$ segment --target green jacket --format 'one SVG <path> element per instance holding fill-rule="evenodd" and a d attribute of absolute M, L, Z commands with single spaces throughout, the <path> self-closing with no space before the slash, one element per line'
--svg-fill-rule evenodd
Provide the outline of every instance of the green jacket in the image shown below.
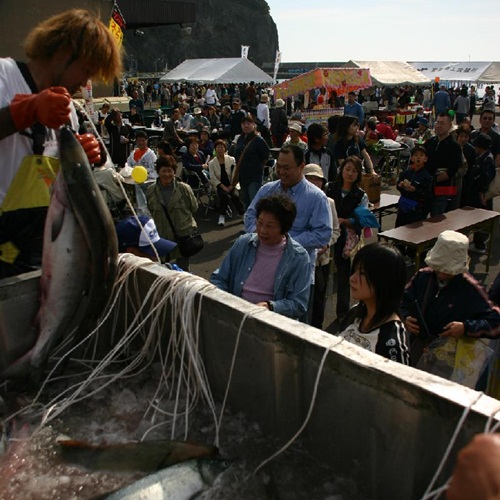
<path fill-rule="evenodd" d="M 190 186 L 174 178 L 174 189 L 172 195 L 167 207 L 167 210 L 175 228 L 175 232 L 178 237 L 188 236 L 197 230 L 197 224 L 193 216 L 197 213 L 198 203 Z M 161 237 L 172 241 L 176 241 L 173 230 L 165 214 L 161 192 L 159 184 L 159 179 L 157 182 L 148 188 L 146 195 L 148 208 L 157 226 L 158 232 Z M 172 259 L 179 255 L 176 248 L 171 255 Z"/>

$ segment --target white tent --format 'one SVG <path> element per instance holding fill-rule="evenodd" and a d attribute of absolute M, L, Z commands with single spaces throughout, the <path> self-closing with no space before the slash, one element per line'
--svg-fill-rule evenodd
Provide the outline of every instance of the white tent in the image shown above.
<path fill-rule="evenodd" d="M 342 66 L 347 67 L 369 68 L 373 85 L 386 86 L 392 86 L 409 84 L 416 85 L 425 85 L 431 83 L 431 79 L 418 71 L 406 62 L 400 61 L 352 61 L 352 60 Z"/>
<path fill-rule="evenodd" d="M 160 82 L 176 82 L 185 81 L 201 83 L 246 83 L 252 81 L 259 83 L 272 83 L 273 79 L 249 60 L 245 58 L 218 58 L 214 59 L 188 59 L 175 68 L 164 75 L 160 78 Z"/>
<path fill-rule="evenodd" d="M 424 74 L 433 80 L 437 77 L 443 81 L 466 82 L 496 83 L 500 82 L 500 62 L 438 62 L 434 61 L 432 62 L 410 62 L 411 66 Z"/>

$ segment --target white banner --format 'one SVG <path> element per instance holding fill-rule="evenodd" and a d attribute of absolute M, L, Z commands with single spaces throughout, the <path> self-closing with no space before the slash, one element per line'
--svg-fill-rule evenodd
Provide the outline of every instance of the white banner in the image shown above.
<path fill-rule="evenodd" d="M 276 84 L 278 71 L 281 60 L 282 53 L 280 51 L 276 51 L 276 57 L 275 62 L 273 80 Z"/>
<path fill-rule="evenodd" d="M 248 54 L 250 46 L 241 45 L 241 58 L 248 58 Z"/>

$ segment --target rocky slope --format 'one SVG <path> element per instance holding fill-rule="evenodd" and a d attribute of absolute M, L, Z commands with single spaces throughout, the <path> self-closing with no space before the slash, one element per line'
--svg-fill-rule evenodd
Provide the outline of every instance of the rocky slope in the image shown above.
<path fill-rule="evenodd" d="M 250 45 L 248 58 L 260 67 L 263 62 L 273 62 L 278 45 L 278 35 L 277 28 L 269 12 L 269 7 L 266 0 L 195 0 L 197 22 L 187 28 L 176 25 L 143 29 L 144 35 L 135 37 L 133 30 L 126 30 L 124 45 L 126 51 L 125 62 L 126 70 L 136 70 L 140 72 L 160 71 L 167 66 L 172 69 L 186 59 L 226 57 L 241 57 L 241 45 Z"/>

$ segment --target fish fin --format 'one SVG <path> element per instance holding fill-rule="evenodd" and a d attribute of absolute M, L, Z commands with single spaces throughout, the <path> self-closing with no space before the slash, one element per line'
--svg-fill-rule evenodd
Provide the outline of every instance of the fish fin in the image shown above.
<path fill-rule="evenodd" d="M 66 209 L 61 205 L 61 210 L 53 214 L 51 228 L 51 241 L 54 242 L 58 237 L 61 232 L 64 223 L 65 213 Z"/>

